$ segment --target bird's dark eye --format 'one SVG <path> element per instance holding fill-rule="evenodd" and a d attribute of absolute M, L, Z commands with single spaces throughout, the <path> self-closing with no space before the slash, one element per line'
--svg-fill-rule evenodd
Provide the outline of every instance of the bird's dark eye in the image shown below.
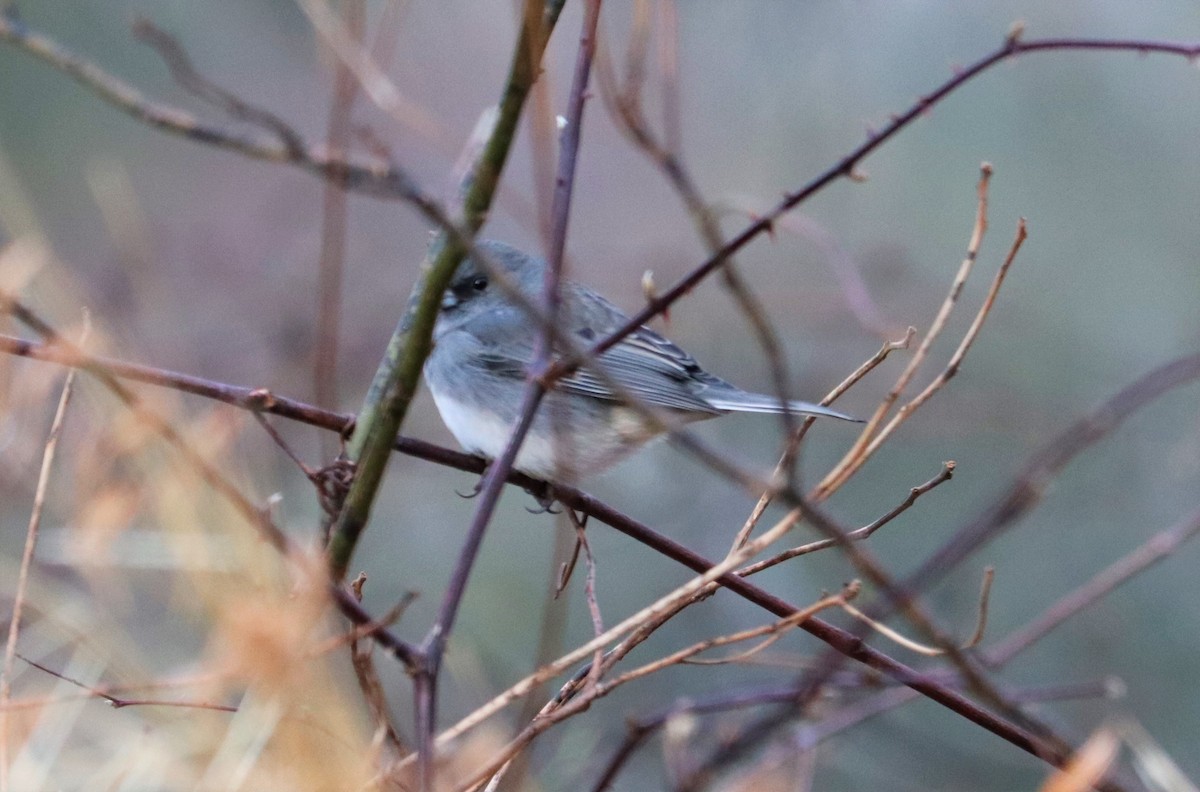
<path fill-rule="evenodd" d="M 482 292 L 488 287 L 488 281 L 486 277 L 481 276 L 474 279 L 471 283 L 471 288 L 477 292 Z"/>

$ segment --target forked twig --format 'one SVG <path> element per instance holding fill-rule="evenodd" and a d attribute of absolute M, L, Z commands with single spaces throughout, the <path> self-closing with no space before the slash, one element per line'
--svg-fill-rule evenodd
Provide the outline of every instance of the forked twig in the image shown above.
<path fill-rule="evenodd" d="M 828 492 L 837 488 L 866 462 L 894 432 L 908 418 L 934 394 L 947 384 L 958 371 L 966 354 L 976 339 L 993 306 L 999 290 L 1027 235 L 1025 222 L 1023 218 L 1018 221 L 1015 238 L 1001 266 L 995 276 L 983 303 L 944 370 L 936 377 L 914 398 L 900 407 L 892 418 L 842 472 L 836 475 L 832 474 L 818 488 L 818 492 Z"/>
<path fill-rule="evenodd" d="M 943 464 L 942 471 L 928 481 L 911 489 L 905 500 L 870 524 L 846 533 L 845 539 L 849 541 L 860 541 L 868 538 L 881 528 L 909 509 L 919 497 L 952 478 L 957 464 L 953 461 L 948 461 Z M 776 555 L 738 570 L 740 576 L 749 576 L 796 557 L 831 548 L 838 544 L 837 539 L 821 539 L 784 551 Z"/>
<path fill-rule="evenodd" d="M 916 331 L 910 326 L 903 339 L 885 342 L 878 351 L 841 382 L 821 400 L 820 404 L 829 405 L 884 361 L 892 352 L 909 348 Z M 732 547 L 736 548 L 744 544 L 768 507 L 773 502 L 775 493 L 771 489 L 762 493 L 742 527 L 735 536 Z M 804 420 L 797 431 L 791 436 L 776 466 L 772 477 L 777 478 L 793 465 L 795 457 L 799 452 L 800 444 L 814 420 L 810 417 Z"/>
<path fill-rule="evenodd" d="M 956 306 L 966 281 L 973 268 L 988 225 L 988 188 L 993 170 L 990 164 L 984 162 L 980 168 L 975 219 L 965 255 L 946 295 L 929 327 L 908 363 L 868 421 L 855 443 L 842 459 L 818 484 L 811 496 L 816 501 L 824 500 L 861 467 L 878 446 L 877 432 L 882 434 L 885 419 L 924 362 L 933 344 L 940 336 L 950 315 Z"/>
<path fill-rule="evenodd" d="M 938 657 L 949 653 L 947 649 L 923 644 L 910 639 L 860 610 L 847 602 L 841 606 L 847 613 L 866 624 L 873 630 L 909 650 L 928 657 Z M 972 648 L 980 643 L 986 631 L 991 588 L 994 578 L 994 569 L 990 567 L 984 571 L 978 605 L 976 625 L 971 637 L 958 648 L 964 650 Z"/>
<path fill-rule="evenodd" d="M 304 156 L 305 144 L 296 130 L 272 112 L 250 104 L 202 75 L 196 70 L 187 52 L 177 39 L 156 26 L 147 17 L 136 17 L 132 27 L 134 37 L 153 48 L 167 66 L 174 81 L 191 94 L 222 110 L 236 120 L 249 123 L 271 132 L 280 142 L 290 158 L 298 159 Z"/>
<path fill-rule="evenodd" d="M 82 689 L 91 697 L 105 700 L 115 709 L 134 706 L 159 706 L 192 709 L 203 709 L 222 712 L 237 712 L 238 708 L 234 706 L 203 702 L 179 700 L 118 697 L 103 689 L 94 687 L 24 656 L 18 654 L 21 660 L 40 671 Z"/>

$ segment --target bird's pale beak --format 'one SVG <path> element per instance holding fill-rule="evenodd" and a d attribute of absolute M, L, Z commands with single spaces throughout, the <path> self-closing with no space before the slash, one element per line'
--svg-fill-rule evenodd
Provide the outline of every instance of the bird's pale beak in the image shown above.
<path fill-rule="evenodd" d="M 441 302 L 441 310 L 449 310 L 458 306 L 460 301 L 458 297 L 451 291 L 444 292 Z"/>

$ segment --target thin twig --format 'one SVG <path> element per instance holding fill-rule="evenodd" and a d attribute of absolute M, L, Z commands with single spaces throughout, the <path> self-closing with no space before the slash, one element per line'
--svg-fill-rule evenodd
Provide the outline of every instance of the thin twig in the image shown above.
<path fill-rule="evenodd" d="M 719 665 L 743 662 L 760 653 L 781 638 L 785 631 L 807 618 L 825 609 L 845 605 L 853 598 L 857 596 L 862 587 L 859 581 L 851 581 L 838 595 L 826 596 L 813 605 L 801 611 L 795 616 L 780 620 L 772 624 L 712 639 L 708 639 L 667 658 L 680 657 L 670 662 L 663 662 L 664 658 L 652 665 L 664 667 L 675 662 L 697 665 Z M 713 648 L 766 635 L 765 640 L 732 656 L 700 659 L 693 656 L 712 647 Z"/>
<path fill-rule="evenodd" d="M 578 546 L 583 550 L 587 571 L 585 585 L 585 598 L 592 622 L 594 636 L 598 636 L 604 633 L 603 620 L 596 594 L 596 564 L 586 532 L 585 518 L 579 520 L 573 512 L 569 512 L 570 518 L 576 533 Z M 599 683 L 604 652 L 600 646 L 596 648 L 591 665 L 591 671 L 588 677 L 588 684 L 593 686 Z"/>
<path fill-rule="evenodd" d="M 376 733 L 381 736 L 391 753 L 390 760 L 393 761 L 409 752 L 392 720 L 391 714 L 383 684 L 379 677 L 373 655 L 374 642 L 363 642 L 360 636 L 356 635 L 350 640 L 350 656 L 356 679 L 375 725 Z M 415 593 L 408 592 L 388 616 L 392 617 L 384 625 L 393 623 L 400 618 L 407 607 L 416 597 Z M 361 600 L 361 589 L 366 575 L 361 575 L 353 587 L 356 599 Z"/>
<path fill-rule="evenodd" d="M 349 630 L 342 634 L 333 636 L 312 649 L 310 653 L 314 656 L 330 652 L 342 646 L 355 643 L 395 624 L 401 619 L 408 608 L 417 598 L 417 593 L 409 591 L 405 593 L 397 603 L 388 610 L 383 617 L 366 624 L 357 624 Z M 357 589 L 352 586 L 353 595 L 356 601 L 361 601 L 361 595 Z M 359 580 L 365 580 L 365 575 L 360 575 Z"/>
<path fill-rule="evenodd" d="M 317 330 L 313 372 L 314 400 L 320 406 L 333 409 L 337 404 L 337 374 L 341 327 L 341 310 L 346 247 L 347 193 L 335 179 L 325 183 L 322 193 L 321 238 L 318 266 Z M 333 94 L 327 123 L 326 144 L 332 157 L 347 160 L 354 102 L 357 96 L 357 82 L 344 61 L 339 60 L 334 69 Z M 355 43 L 361 42 L 365 34 L 365 5 L 363 0 L 346 0 L 341 4 L 344 29 Z M 327 459 L 333 457 L 335 448 L 330 438 L 322 434 L 322 455 Z"/>
<path fill-rule="evenodd" d="M 346 189 L 383 199 L 409 202 L 439 228 L 451 223 L 437 203 L 423 193 L 408 173 L 393 166 L 382 167 L 377 163 L 347 162 L 337 160 L 311 147 L 280 139 L 281 130 L 275 130 L 267 137 L 244 134 L 202 122 L 184 110 L 147 100 L 138 89 L 114 76 L 91 61 L 74 54 L 49 37 L 35 31 L 11 15 L 0 15 L 0 39 L 40 59 L 68 75 L 115 108 L 156 129 L 208 145 L 236 152 L 253 159 L 292 164 L 316 176 L 341 182 Z"/>
<path fill-rule="evenodd" d="M 859 264 L 826 226 L 809 216 L 794 211 L 777 218 L 773 229 L 794 235 L 816 247 L 835 277 L 846 305 L 861 326 L 873 334 L 885 337 L 894 334 L 897 329 L 894 324 L 886 319 L 870 293 Z M 756 207 L 762 203 L 749 198 L 733 195 L 717 200 L 714 210 L 723 215 L 732 213 L 745 220 L 754 220 L 761 216 Z"/>
<path fill-rule="evenodd" d="M 1009 488 L 975 518 L 960 529 L 924 562 L 906 581 L 906 588 L 917 590 L 933 585 L 969 555 L 1010 528 L 1041 502 L 1053 480 L 1079 455 L 1114 432 L 1132 415 L 1167 392 L 1200 380 L 1200 353 L 1193 353 L 1174 359 L 1146 373 L 1068 427 L 1031 456 L 1014 478 Z"/>
<path fill-rule="evenodd" d="M 893 520 L 913 505 L 918 498 L 951 478 L 956 468 L 955 461 L 948 461 L 943 463 L 942 471 L 928 481 L 911 489 L 908 496 L 894 508 L 866 526 L 847 532 L 845 538 L 850 541 L 862 541 Z M 837 539 L 821 539 L 784 551 L 776 555 L 738 570 L 740 576 L 749 576 L 793 558 L 827 549 L 837 545 Z"/>
<path fill-rule="evenodd" d="M 396 438 L 421 375 L 423 365 L 432 347 L 431 335 L 444 291 L 467 250 L 463 243 L 470 243 L 475 232 L 481 227 L 493 197 L 516 130 L 524 102 L 534 81 L 547 37 L 561 11 L 563 0 L 548 0 L 546 6 L 536 0 L 527 0 L 520 34 L 514 48 L 509 74 L 494 131 L 476 165 L 475 175 L 461 204 L 466 235 L 452 233 L 457 224 L 439 224 L 444 233 L 434 242 L 418 283 L 414 286 L 409 305 L 392 336 L 357 419 L 348 454 L 356 465 L 356 474 L 341 511 L 332 528 L 328 551 L 334 578 L 344 577 L 357 541 L 365 527 Z"/>
<path fill-rule="evenodd" d="M 119 380 L 116 373 L 102 366 L 88 364 L 93 360 L 30 309 L 11 295 L 0 291 L 0 311 L 9 312 L 48 342 L 45 346 L 58 349 L 63 363 L 84 368 L 114 394 L 130 412 L 145 424 L 179 455 L 185 464 L 198 474 L 203 481 L 224 499 L 272 546 L 302 569 L 308 569 L 305 554 L 273 522 L 269 514 L 255 505 L 212 463 L 193 447 L 171 423 L 143 405 L 134 393 Z M 373 619 L 337 581 L 329 581 L 328 587 L 333 600 L 346 617 L 356 624 L 369 624 Z M 415 667 L 415 649 L 386 630 L 373 632 L 374 639 L 407 667 Z"/>
<path fill-rule="evenodd" d="M 1182 357 L 1136 381 L 1091 415 L 1069 429 L 1032 460 L 1010 493 L 984 515 L 990 525 L 998 516 L 1014 519 L 1034 505 L 1049 479 L 1078 454 L 1113 431 L 1123 419 L 1167 391 L 1200 378 L 1200 353 Z M 341 432 L 350 418 L 256 390 L 220 384 L 171 372 L 88 356 L 81 353 L 0 336 L 0 349 L 9 353 L 81 367 L 207 396 L 246 409 L 262 409 Z M 802 628 L 852 658 L 909 686 L 1028 752 L 1041 755 L 1037 738 L 974 705 L 931 677 L 923 676 L 884 654 L 862 644 L 856 636 L 815 618 L 804 621 Z M 696 572 L 712 569 L 713 563 L 578 489 L 563 485 L 555 489 L 555 497 L 566 506 L 582 511 Z M 395 446 L 402 453 L 470 472 L 481 473 L 486 465 L 482 459 L 410 438 L 397 438 Z M 718 576 L 717 582 L 742 597 L 781 617 L 796 612 L 792 606 L 735 575 Z M 341 608 L 358 624 L 372 624 L 372 619 L 340 588 L 345 597 L 337 602 Z M 514 472 L 509 482 L 534 491 L 545 489 L 545 483 Z M 374 634 L 392 654 L 404 659 L 404 652 L 396 650 L 387 631 Z"/>
<path fill-rule="evenodd" d="M 561 720 L 581 712 L 589 707 L 595 696 L 603 695 L 613 687 L 612 683 L 595 683 L 584 689 L 584 696 L 572 698 L 568 695 L 560 694 L 541 711 L 539 718 L 535 719 L 484 764 L 459 790 L 468 790 L 494 773 L 540 734 Z M 685 601 L 707 582 L 703 579 L 712 575 L 711 571 L 673 591 L 642 612 L 647 614 L 645 621 L 654 618 L 655 614 L 669 612 L 681 602 Z M 757 552 L 791 528 L 796 514 L 779 523 L 745 552 L 751 553 Z M 638 620 L 635 615 L 586 645 L 590 649 L 603 646 L 614 637 L 636 625 Z M 790 614 L 802 624 L 817 610 L 830 605 L 823 601 L 817 604 Z M 576 658 L 571 662 L 577 662 L 582 652 L 585 657 L 582 646 L 570 654 Z M 622 675 L 622 682 L 636 677 L 635 671 Z M 658 670 L 658 662 L 653 662 L 646 673 Z M 528 691 L 528 678 L 519 684 Z M 571 691 L 577 683 L 577 678 L 570 683 Z M 545 672 L 543 667 L 534 676 Z M 553 666 L 561 665 L 564 659 L 559 661 Z M 445 733 L 438 740 L 446 739 Z M 553 710 L 555 716 L 547 716 Z"/>
<path fill-rule="evenodd" d="M 646 739 L 675 719 L 681 717 L 692 717 L 774 704 L 789 704 L 801 693 L 796 687 L 788 687 L 723 693 L 706 700 L 679 703 L 657 714 L 632 721 L 628 724 L 626 738 L 610 758 L 592 790 L 598 792 L 609 789 L 616 777 L 632 755 Z M 853 707 L 847 707 L 809 727 L 802 733 L 805 746 L 814 745 L 840 731 L 846 730 L 869 718 L 895 708 L 919 696 L 905 687 L 878 694 Z"/>
<path fill-rule="evenodd" d="M 304 144 L 298 132 L 274 113 L 247 103 L 231 92 L 221 87 L 197 72 L 186 51 L 176 38 L 157 27 L 146 17 L 136 17 L 132 27 L 134 37 L 153 48 L 168 67 L 175 82 L 191 94 L 219 108 L 236 120 L 247 122 L 269 131 L 276 136 L 291 158 L 304 157 Z"/>
<path fill-rule="evenodd" d="M 662 614 L 670 612 L 714 580 L 725 580 L 731 571 L 793 528 L 799 515 L 793 511 L 762 535 L 717 564 L 702 562 L 698 575 L 594 638 L 554 661 L 544 665 L 439 735 L 438 744 L 445 744 L 498 712 L 513 701 L 528 694 L 535 686 L 562 673 L 593 654 L 597 648 L 602 648 Z M 783 617 L 794 616 L 799 610 L 780 601 L 776 615 Z M 815 620 L 809 619 L 802 623 L 807 626 Z"/>
<path fill-rule="evenodd" d="M 982 163 L 977 190 L 977 205 L 974 223 L 965 255 L 945 297 L 916 350 L 892 387 L 877 407 L 853 446 L 815 488 L 811 497 L 818 501 L 826 499 L 864 464 L 872 450 L 873 442 L 892 408 L 899 399 L 925 360 L 933 344 L 939 337 L 956 305 L 976 261 L 987 227 L 988 188 L 992 172 L 990 164 Z"/>
<path fill-rule="evenodd" d="M 603 94 L 610 113 L 630 140 L 658 167 L 686 208 L 702 241 L 711 253 L 719 251 L 725 244 L 718 217 L 703 197 L 683 162 L 681 151 L 667 147 L 658 141 L 645 120 L 641 105 L 641 89 L 644 78 L 645 47 L 649 29 L 648 20 L 643 19 L 635 32 L 628 56 L 625 89 L 618 95 L 614 95 L 612 67 L 603 59 L 598 70 Z M 774 391 L 784 408 L 779 414 L 785 437 L 795 434 L 797 417 L 788 407 L 790 383 L 786 362 L 778 336 L 768 319 L 763 306 L 740 275 L 734 261 L 730 258 L 722 269 L 723 282 L 743 316 L 748 322 L 767 361 Z M 790 481 L 794 470 L 789 466 L 784 471 Z"/>
<path fill-rule="evenodd" d="M 0 9 L 0 38 L 69 75 L 111 105 L 150 126 L 209 145 L 229 149 L 256 159 L 292 163 L 323 178 L 341 178 L 348 189 L 379 197 L 410 201 L 437 226 L 445 228 L 447 220 L 406 174 L 393 169 L 340 162 L 335 168 L 323 157 L 309 151 L 300 159 L 277 141 L 247 137 L 202 124 L 183 111 L 147 101 L 137 90 L 85 59 L 71 53 L 51 39 L 28 28 L 7 5 Z M 770 232 L 776 219 L 838 179 L 853 176 L 857 164 L 965 84 L 1004 61 L 1031 53 L 1069 50 L 1172 54 L 1193 60 L 1200 56 L 1200 44 L 1128 39 L 1050 38 L 1025 41 L 1016 35 L 1009 35 L 998 49 L 960 70 L 905 111 L 891 116 L 888 123 L 843 158 L 800 189 L 789 194 L 733 238 L 726 245 L 637 314 L 625 326 L 596 344 L 590 354 L 597 355 L 666 309 L 724 263 L 727 258 L 761 234 Z M 551 29 L 562 5 L 551 0 L 538 16 Z M 559 361 L 555 377 L 582 363 L 582 358 Z M 526 23 L 533 15 L 527 12 L 524 16 Z"/>
<path fill-rule="evenodd" d="M 339 61 L 339 71 L 352 75 L 370 101 L 405 129 L 414 131 L 425 139 L 436 140 L 443 135 L 444 124 L 423 107 L 405 97 L 376 61 L 374 54 L 364 47 L 360 20 L 352 18 L 344 8 L 341 20 L 325 0 L 298 0 L 298 5 L 308 18 L 310 23 Z"/>
<path fill-rule="evenodd" d="M 913 652 L 929 657 L 937 657 L 950 653 L 944 648 L 928 646 L 912 640 L 893 629 L 866 614 L 849 603 L 843 603 L 842 608 L 852 616 L 868 625 L 871 629 Z M 973 648 L 981 641 L 985 633 L 988 617 L 991 587 L 994 580 L 994 569 L 989 567 L 984 571 L 978 605 L 976 626 L 971 637 L 958 648 L 962 650 Z"/>
<path fill-rule="evenodd" d="M 118 697 L 105 690 L 91 686 L 22 655 L 18 655 L 22 661 L 43 672 L 77 687 L 87 692 L 88 697 L 101 699 L 108 702 L 114 709 L 118 709 L 131 706 L 161 706 L 194 709 L 203 709 L 222 712 L 238 712 L 237 706 L 181 700 L 149 699 L 138 699 Z"/>
<path fill-rule="evenodd" d="M 874 356 L 866 361 L 840 383 L 821 400 L 820 404 L 829 405 L 880 364 L 894 351 L 908 349 L 915 332 L 915 328 L 909 327 L 903 339 L 885 342 Z M 797 431 L 791 436 L 775 468 L 772 478 L 777 478 L 783 471 L 791 468 L 804 437 L 814 420 L 810 417 L 804 420 Z M 762 493 L 744 524 L 735 536 L 732 547 L 736 548 L 744 544 L 774 498 L 774 492 L 769 490 Z"/>
<path fill-rule="evenodd" d="M 578 673 L 563 686 L 558 695 L 542 708 L 536 721 L 530 724 L 523 733 L 510 742 L 493 763 L 500 762 L 503 756 L 526 748 L 536 735 L 567 718 L 586 710 L 592 701 L 607 695 L 623 685 L 650 675 L 670 666 L 687 663 L 702 664 L 695 656 L 707 650 L 764 636 L 769 636 L 765 641 L 734 657 L 710 661 L 714 663 L 735 662 L 751 656 L 779 638 L 788 630 L 823 610 L 839 605 L 857 594 L 857 584 L 851 583 L 839 595 L 828 596 L 786 618 L 770 624 L 728 635 L 702 641 L 600 683 L 585 682 L 593 675 Z M 604 668 L 610 668 L 623 656 L 621 651 L 613 651 L 605 657 Z M 569 700 L 574 704 L 569 708 L 564 706 Z"/>
<path fill-rule="evenodd" d="M 76 369 L 69 369 L 66 375 L 44 449 L 17 579 L 0 676 L 0 710 L 4 710 L 10 700 L 13 665 L 29 577 L 37 542 L 51 472 L 68 405 L 73 391 Z M 9 719 L 6 712 L 0 712 L 0 790 L 8 791 L 8 763 Z M 91 328 L 86 316 L 80 343 L 85 342 Z"/>
<path fill-rule="evenodd" d="M 829 483 L 823 491 L 832 491 L 857 471 L 887 440 L 902 423 L 956 375 L 967 352 L 973 344 L 993 306 L 999 290 L 1016 256 L 1027 237 L 1025 220 L 1020 219 L 1014 240 L 1004 261 L 995 276 L 983 303 L 944 370 L 928 384 L 926 388 L 906 404 L 902 405 L 893 417 L 878 433 L 838 478 L 834 478 L 832 474 L 826 479 Z"/>
<path fill-rule="evenodd" d="M 846 541 L 847 531 L 811 501 L 801 499 L 799 509 L 807 522 L 828 538 L 835 540 L 855 569 L 883 594 L 888 607 L 898 611 L 954 664 L 973 693 L 1011 720 L 1037 736 L 1042 743 L 1040 757 L 1069 755 L 1070 747 L 1065 741 L 1004 697 L 1003 693 L 974 658 L 966 654 L 950 636 L 943 632 L 910 590 L 893 579 L 869 550 L 863 544 Z M 810 688 L 815 695 L 827 677 L 839 668 L 841 662 L 831 659 L 828 663 L 822 664 L 810 680 Z M 873 612 L 870 616 L 876 623 L 882 620 Z"/>
<path fill-rule="evenodd" d="M 787 195 L 775 206 L 729 240 L 718 253 L 711 256 L 629 319 L 627 323 L 596 343 L 588 352 L 595 357 L 668 308 L 715 270 L 724 265 L 728 257 L 763 233 L 769 233 L 778 218 L 839 179 L 852 177 L 858 164 L 870 154 L 965 84 L 1003 61 L 1031 53 L 1066 50 L 1124 51 L 1144 54 L 1154 52 L 1180 56 L 1192 61 L 1200 56 L 1200 45 L 1140 40 L 1120 40 L 1065 38 L 1024 41 L 1010 34 L 998 49 L 964 68 L 955 71 L 954 75 L 902 113 L 894 114 L 879 131 L 871 133 L 863 143 L 800 189 Z M 582 362 L 568 358 L 560 361 L 550 374 L 560 377 Z"/>

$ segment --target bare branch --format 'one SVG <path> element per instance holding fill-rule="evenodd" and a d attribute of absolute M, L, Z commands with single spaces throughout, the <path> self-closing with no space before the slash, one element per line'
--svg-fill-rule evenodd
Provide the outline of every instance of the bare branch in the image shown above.
<path fill-rule="evenodd" d="M 820 404 L 829 405 L 880 364 L 894 351 L 908 348 L 915 333 L 915 328 L 909 327 L 905 337 L 898 341 L 885 342 L 876 354 L 861 365 L 821 400 Z M 802 422 L 799 428 L 790 438 L 775 468 L 772 478 L 777 478 L 783 471 L 791 468 L 804 438 L 815 419 L 809 417 Z M 733 548 L 738 547 L 746 541 L 774 498 L 775 493 L 769 490 L 762 493 L 747 519 L 733 540 Z"/>
<path fill-rule="evenodd" d="M 159 706 L 210 710 L 222 712 L 237 712 L 238 708 L 234 706 L 211 703 L 182 700 L 154 699 L 139 699 L 118 697 L 107 691 L 86 684 L 29 658 L 18 655 L 22 661 L 47 674 L 84 690 L 89 696 L 107 701 L 113 708 L 118 709 L 131 706 Z"/>
<path fill-rule="evenodd" d="M 949 653 L 945 648 L 927 646 L 912 640 L 847 603 L 843 603 L 840 607 L 852 616 L 866 624 L 873 630 L 909 650 L 927 657 L 938 657 Z M 972 648 L 982 640 L 986 630 L 991 587 L 994 579 L 994 569 L 990 568 L 985 570 L 981 585 L 976 626 L 971 637 L 958 648 L 964 650 Z"/>
<path fill-rule="evenodd" d="M 717 252 L 636 314 L 622 327 L 594 345 L 588 352 L 598 355 L 669 307 L 715 270 L 723 266 L 728 258 L 762 233 L 769 233 L 778 218 L 841 178 L 853 176 L 859 163 L 902 130 L 971 80 L 1000 63 L 1016 57 L 1037 52 L 1069 50 L 1122 51 L 1140 54 L 1159 53 L 1174 55 L 1193 60 L 1200 56 L 1200 45 L 1144 40 L 1121 40 L 1070 38 L 1043 39 L 1026 41 L 1009 35 L 997 50 L 962 69 L 902 113 L 893 115 L 885 126 L 828 169 L 798 190 L 785 196 L 782 201 L 732 238 Z M 551 373 L 559 377 L 582 361 L 568 358 L 559 362 Z"/>

